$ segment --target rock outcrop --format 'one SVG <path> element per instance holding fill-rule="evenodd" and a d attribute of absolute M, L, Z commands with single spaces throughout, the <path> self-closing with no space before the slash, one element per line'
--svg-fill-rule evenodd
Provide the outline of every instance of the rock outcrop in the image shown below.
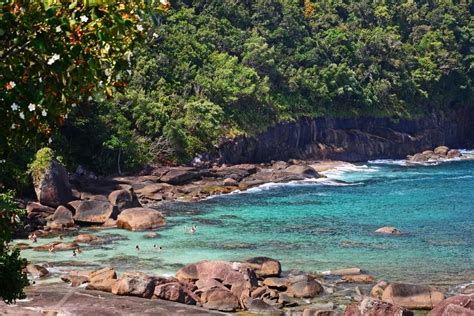
<path fill-rule="evenodd" d="M 69 182 L 69 177 L 67 172 L 61 164 L 54 160 L 52 160 L 44 171 L 42 175 L 38 175 L 38 178 L 34 180 L 36 194 L 39 202 L 44 205 L 50 206 L 55 208 L 61 205 L 65 205 L 73 199 L 71 186 Z"/>
<path fill-rule="evenodd" d="M 443 144 L 452 148 L 466 148 L 473 144 L 474 130 L 472 126 L 474 119 L 474 109 L 463 109 L 449 113 L 434 113 L 419 119 L 409 120 L 405 119 L 393 120 L 389 118 L 328 118 L 304 119 L 290 123 L 281 123 L 254 137 L 239 137 L 222 143 L 213 159 L 232 164 L 268 162 L 272 160 L 282 160 L 286 161 L 292 158 L 308 160 L 314 159 L 321 160 L 326 159 L 353 162 L 387 158 L 394 159 L 401 159 L 411 154 Z"/>
<path fill-rule="evenodd" d="M 422 285 L 402 283 L 390 283 L 383 291 L 381 299 L 382 301 L 397 305 L 410 309 L 431 309 L 438 304 L 445 298 L 443 293 L 437 289 L 432 287 Z"/>
<path fill-rule="evenodd" d="M 107 201 L 95 200 L 77 200 L 69 203 L 70 207 L 74 209 L 75 213 L 74 217 L 75 221 L 88 224 L 102 224 L 106 222 L 112 215 L 114 211 L 114 206 Z"/>
<path fill-rule="evenodd" d="M 474 294 L 469 295 L 459 295 L 453 296 L 442 301 L 435 306 L 428 314 L 428 316 L 474 316 Z"/>
<path fill-rule="evenodd" d="M 135 231 L 141 230 L 152 229 L 164 226 L 166 222 L 162 214 L 158 211 L 153 209 L 145 208 L 132 208 L 124 210 L 118 217 L 117 220 L 117 227 Z"/>
<path fill-rule="evenodd" d="M 55 211 L 52 217 L 52 222 L 48 225 L 53 229 L 61 229 L 74 226 L 75 223 L 74 220 L 72 212 L 70 210 L 63 206 L 59 206 Z"/>

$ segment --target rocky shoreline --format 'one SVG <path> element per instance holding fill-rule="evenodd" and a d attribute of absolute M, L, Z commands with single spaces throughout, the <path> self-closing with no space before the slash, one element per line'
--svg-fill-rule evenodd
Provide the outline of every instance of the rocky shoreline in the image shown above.
<path fill-rule="evenodd" d="M 282 271 L 281 263 L 269 257 L 256 257 L 240 262 L 218 261 L 203 261 L 191 264 L 179 269 L 173 277 L 164 277 L 149 275 L 136 271 L 124 272 L 119 275 L 112 266 L 92 271 L 71 271 L 60 278 L 71 286 L 57 285 L 52 286 L 42 285 L 30 287 L 29 292 L 51 291 L 63 303 L 51 308 L 42 296 L 29 295 L 30 301 L 18 303 L 20 307 L 34 306 L 37 312 L 52 311 L 62 314 L 71 314 L 73 307 L 67 305 L 68 293 L 80 291 L 85 294 L 96 295 L 97 291 L 109 293 L 106 304 L 121 304 L 123 309 L 119 314 L 125 314 L 125 310 L 133 308 L 125 296 L 144 299 L 143 307 L 149 305 L 148 301 L 157 302 L 154 309 L 146 311 L 150 314 L 161 314 L 166 307 L 166 314 L 208 314 L 219 312 L 231 313 L 244 311 L 249 315 L 329 315 L 361 316 L 366 315 L 386 315 L 390 316 L 426 314 L 430 316 L 472 315 L 474 311 L 474 287 L 467 287 L 447 299 L 442 290 L 426 285 L 382 281 L 376 281 L 374 277 L 357 267 L 328 271 L 323 274 L 296 274 Z M 46 269 L 40 266 L 30 265 L 27 272 L 40 279 L 48 274 L 40 272 Z M 8 314 L 8 307 L 0 304 L 0 312 Z M 84 305 L 84 310 L 75 308 L 83 313 L 91 307 Z M 138 314 L 145 311 L 136 306 Z M 97 297 L 91 304 L 98 304 Z M 163 301 L 171 302 L 176 305 L 169 305 Z"/>
<path fill-rule="evenodd" d="M 304 315 L 412 315 L 411 310 L 432 310 L 429 315 L 451 315 L 452 310 L 469 316 L 474 307 L 470 300 L 474 299 L 473 289 L 468 287 L 456 295 L 445 300 L 445 293 L 430 286 L 379 281 L 359 268 L 352 268 L 320 274 L 293 274 L 282 271 L 279 261 L 270 258 L 259 257 L 240 262 L 206 261 L 189 265 L 179 270 L 175 277 L 165 278 L 135 271 L 118 274 L 111 266 L 95 271 L 75 271 L 61 277 L 73 286 L 86 285 L 86 291 L 104 291 L 112 294 L 170 301 L 175 303 L 196 305 L 211 310 L 227 312 L 248 311 L 252 313 Z M 99 178 L 81 169 L 69 178 L 59 164 L 51 164 L 37 189 L 38 202 L 32 201 L 26 203 L 27 217 L 23 234 L 33 233 L 37 236 L 66 234 L 84 226 L 106 228 L 115 227 L 136 231 L 150 230 L 166 225 L 165 216 L 158 211 L 160 203 L 177 200 L 194 201 L 214 195 L 240 191 L 271 182 L 282 183 L 294 181 L 324 181 L 324 172 L 340 167 L 352 165 L 339 161 L 311 161 L 291 160 L 287 162 L 279 161 L 264 164 L 216 165 L 208 168 L 186 167 L 157 167 L 145 175 L 127 177 Z M 438 162 L 454 159 L 473 159 L 473 156 L 441 146 L 431 151 L 427 151 L 407 157 L 407 165 Z M 81 234 L 72 242 L 59 241 L 32 247 L 37 251 L 71 251 L 99 241 L 97 236 Z M 36 278 L 48 276 L 47 268 L 30 264 L 25 271 Z M 399 235 L 401 231 L 394 227 L 381 227 L 376 233 Z M 17 243 L 20 248 L 30 248 L 27 244 Z M 61 291 L 59 285 L 50 291 Z"/>

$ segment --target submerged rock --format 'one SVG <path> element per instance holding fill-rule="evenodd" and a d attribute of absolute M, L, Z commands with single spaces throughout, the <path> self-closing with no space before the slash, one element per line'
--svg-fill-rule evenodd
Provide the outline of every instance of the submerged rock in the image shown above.
<path fill-rule="evenodd" d="M 165 218 L 163 217 L 162 213 L 156 210 L 147 208 L 133 208 L 124 210 L 118 217 L 117 220 L 117 227 L 134 231 L 152 229 L 160 227 L 166 224 Z"/>
<path fill-rule="evenodd" d="M 382 234 L 399 235 L 401 234 L 401 231 L 395 227 L 387 226 L 380 228 L 375 231 L 377 233 Z"/>
<path fill-rule="evenodd" d="M 65 242 L 67 243 L 59 242 L 53 242 L 37 246 L 32 249 L 35 251 L 49 251 L 54 245 L 54 250 L 57 251 L 67 251 L 75 249 L 79 247 L 80 246 L 76 243 L 72 242 Z"/>
<path fill-rule="evenodd" d="M 357 267 L 351 267 L 353 268 L 348 268 L 333 270 L 329 271 L 326 273 L 325 274 L 337 276 L 350 275 L 354 275 L 361 274 L 361 269 Z"/>
<path fill-rule="evenodd" d="M 375 279 L 374 278 L 373 276 L 366 274 L 360 274 L 358 275 L 346 275 L 342 276 L 342 280 L 345 282 L 350 283 L 373 283 Z"/>
<path fill-rule="evenodd" d="M 96 242 L 102 239 L 98 237 L 90 234 L 80 234 L 75 237 L 74 241 L 78 243 L 89 243 Z"/>

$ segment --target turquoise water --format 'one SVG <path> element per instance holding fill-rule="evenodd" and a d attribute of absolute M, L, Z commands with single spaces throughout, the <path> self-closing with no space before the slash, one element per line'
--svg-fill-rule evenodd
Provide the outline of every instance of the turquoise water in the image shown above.
<path fill-rule="evenodd" d="M 145 239 L 146 232 L 134 233 L 118 229 L 89 231 L 106 239 L 106 243 L 89 247 L 78 257 L 72 257 L 70 252 L 59 252 L 54 255 L 26 250 L 22 252 L 25 257 L 40 263 L 49 262 L 59 269 L 111 265 L 121 270 L 139 270 L 162 274 L 173 274 L 181 265 L 205 259 L 239 260 L 254 256 L 268 256 L 281 260 L 284 270 L 322 271 L 352 266 L 359 266 L 378 278 L 437 284 L 460 284 L 474 281 L 474 161 L 450 162 L 428 166 L 404 166 L 397 162 L 383 161 L 342 168 L 327 173 L 328 179 L 323 181 L 263 186 L 244 193 L 217 197 L 196 203 L 177 203 L 161 208 L 167 217 L 167 228 L 158 231 L 159 238 Z M 383 236 L 373 233 L 377 228 L 388 225 L 397 227 L 404 233 L 400 236 Z M 190 234 L 185 227 L 198 226 L 197 234 Z M 153 245 L 164 247 L 162 251 L 157 250 Z M 137 243 L 142 250 L 134 250 Z"/>

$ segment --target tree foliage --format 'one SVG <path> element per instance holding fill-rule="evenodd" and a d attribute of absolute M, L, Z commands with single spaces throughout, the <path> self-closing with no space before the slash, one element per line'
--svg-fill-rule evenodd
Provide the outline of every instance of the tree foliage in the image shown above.
<path fill-rule="evenodd" d="M 472 105 L 473 38 L 472 15 L 473 5 L 465 1 L 448 2 L 416 1 L 323 1 L 305 0 L 191 1 L 172 1 L 172 6 L 159 29 L 148 34 L 145 44 L 134 50 L 130 86 L 113 101 L 136 133 L 151 140 L 164 136 L 174 148 L 175 159 L 188 159 L 197 153 L 209 150 L 223 138 L 243 134 L 254 134 L 280 121 L 319 116 L 355 116 L 414 117 L 436 110 L 450 110 L 457 107 Z"/>
<path fill-rule="evenodd" d="M 0 285 L 0 296 L 5 302 L 9 303 L 13 302 L 17 299 L 26 298 L 23 289 L 28 283 L 27 276 L 22 272 L 26 264 L 26 260 L 20 258 L 20 252 L 18 248 L 13 248 L 9 245 L 12 239 L 12 230 L 19 220 L 19 217 L 23 211 L 17 208 L 14 198 L 14 191 L 8 191 L 0 194 Z"/>
<path fill-rule="evenodd" d="M 49 142 L 58 126 L 62 125 L 73 108 L 92 99 L 102 100 L 127 85 L 120 71 L 128 68 L 131 50 L 136 42 L 145 36 L 145 25 L 151 25 L 157 14 L 167 9 L 167 2 L 149 1 L 38 1 L 0 0 L 0 7 L 0 118 L 0 159 L 10 165 L 12 161 L 23 166 L 36 150 Z M 1 178 L 19 180 L 16 176 L 0 171 Z M 15 165 L 1 170 L 15 170 Z"/>

